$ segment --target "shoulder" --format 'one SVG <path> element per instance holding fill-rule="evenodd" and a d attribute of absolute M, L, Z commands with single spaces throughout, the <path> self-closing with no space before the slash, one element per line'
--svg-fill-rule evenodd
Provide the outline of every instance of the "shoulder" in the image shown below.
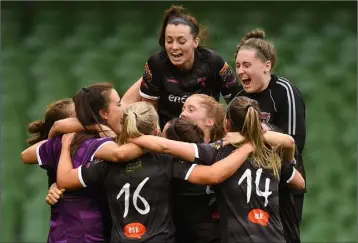
<path fill-rule="evenodd" d="M 168 57 L 167 53 L 163 50 L 161 51 L 159 51 L 150 56 L 147 61 L 148 65 L 153 66 L 161 66 L 166 63 L 167 63 L 168 59 Z"/>
<path fill-rule="evenodd" d="M 198 47 L 200 48 L 197 48 L 198 53 L 199 53 L 201 58 L 207 61 L 211 64 L 218 65 L 222 67 L 223 66 L 225 62 L 223 58 L 213 50 L 208 48 Z"/>
<path fill-rule="evenodd" d="M 291 81 L 284 77 L 275 75 L 272 75 L 273 86 L 275 90 L 281 93 L 289 93 L 287 94 L 293 95 L 293 93 L 300 93 L 298 89 Z"/>

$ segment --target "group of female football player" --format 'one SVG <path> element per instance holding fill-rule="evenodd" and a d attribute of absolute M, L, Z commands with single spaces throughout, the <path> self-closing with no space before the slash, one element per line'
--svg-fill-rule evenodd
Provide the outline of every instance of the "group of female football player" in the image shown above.
<path fill-rule="evenodd" d="M 305 141 L 305 107 L 299 90 L 286 79 L 272 74 L 276 61 L 276 52 L 274 46 L 265 40 L 264 32 L 258 29 L 247 33 L 238 44 L 235 54 L 236 74 L 217 52 L 199 45 L 206 35 L 195 18 L 187 13 L 181 6 L 173 6 L 165 11 L 159 39 L 162 50 L 149 58 L 145 64 L 143 76 L 121 98 L 111 83 L 96 83 L 78 90 L 72 99 L 63 99 L 48 105 L 44 119 L 28 124 L 29 146 L 20 156 L 25 164 L 37 164 L 47 171 L 49 190 L 45 201 L 52 206 L 48 242 L 175 242 L 179 243 L 240 242 L 300 242 L 299 231 L 305 187 L 305 175 L 302 159 L 302 153 Z M 221 93 L 226 102 L 226 107 L 218 101 Z"/>

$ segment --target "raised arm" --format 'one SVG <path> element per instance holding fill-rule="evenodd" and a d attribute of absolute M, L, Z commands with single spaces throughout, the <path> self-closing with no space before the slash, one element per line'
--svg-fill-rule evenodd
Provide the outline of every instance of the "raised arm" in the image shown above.
<path fill-rule="evenodd" d="M 69 133 L 76 133 L 81 132 L 86 130 L 77 118 L 67 118 L 55 122 L 51 129 L 50 130 L 49 134 L 49 138 L 51 138 L 58 135 Z M 87 130 L 96 131 L 98 132 L 101 137 L 108 137 L 115 138 L 117 135 L 108 127 L 104 125 L 99 125 L 96 124 L 92 125 L 86 126 Z"/>
<path fill-rule="evenodd" d="M 140 77 L 126 92 L 123 96 L 121 100 L 121 103 L 125 105 L 129 105 L 133 103 L 139 102 L 142 99 L 139 92 L 142 80 L 142 77 Z"/>
<path fill-rule="evenodd" d="M 49 134 L 49 138 L 55 137 L 55 136 L 68 133 L 79 133 L 77 132 L 85 131 L 85 129 L 77 118 L 68 118 L 64 119 L 56 121 L 50 130 Z"/>
<path fill-rule="evenodd" d="M 143 148 L 154 152 L 165 153 L 179 158 L 186 161 L 193 162 L 198 155 L 197 147 L 193 144 L 177 141 L 171 140 L 161 137 L 150 135 L 144 135 L 137 138 L 131 139 L 130 138 L 130 142 L 135 144 Z"/>
<path fill-rule="evenodd" d="M 225 158 L 217 162 L 210 166 L 199 165 L 193 164 L 192 170 L 188 177 L 188 181 L 195 184 L 201 184 L 205 185 L 218 184 L 225 180 L 234 174 L 241 165 L 245 162 L 249 154 L 253 152 L 253 146 L 249 143 L 245 143 Z"/>
<path fill-rule="evenodd" d="M 107 161 L 118 162 L 124 162 L 132 160 L 137 158 L 143 155 L 145 151 L 140 147 L 136 144 L 132 143 L 125 144 L 120 146 L 114 142 L 107 142 L 101 145 L 95 153 L 94 156 L 95 158 Z"/>
<path fill-rule="evenodd" d="M 268 131 L 264 133 L 264 137 L 267 143 L 273 146 L 278 146 L 282 148 L 283 148 L 284 153 L 282 158 L 286 161 L 290 161 L 290 162 L 294 160 L 295 150 L 295 141 L 292 136 L 285 134 L 277 132 L 272 131 Z"/>

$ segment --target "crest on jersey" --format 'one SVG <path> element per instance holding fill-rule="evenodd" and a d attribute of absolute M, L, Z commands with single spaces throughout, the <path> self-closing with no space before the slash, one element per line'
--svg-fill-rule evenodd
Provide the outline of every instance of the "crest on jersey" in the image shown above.
<path fill-rule="evenodd" d="M 129 163 L 126 165 L 125 172 L 128 173 L 134 172 L 141 169 L 142 169 L 142 161 L 139 159 L 138 159 L 134 162 Z"/>
<path fill-rule="evenodd" d="M 270 113 L 264 112 L 260 112 L 260 117 L 261 121 L 265 123 L 269 123 L 271 115 Z"/>
<path fill-rule="evenodd" d="M 223 145 L 223 141 L 222 140 L 218 140 L 220 141 L 213 142 L 209 144 L 209 145 L 217 150 L 219 150 Z"/>
<path fill-rule="evenodd" d="M 222 68 L 219 73 L 220 77 L 224 80 L 226 80 L 228 76 L 232 74 L 232 71 L 228 64 L 225 62 L 224 66 Z"/>
<path fill-rule="evenodd" d="M 148 64 L 147 62 L 145 65 L 145 68 L 144 75 L 143 75 L 146 80 L 146 81 L 151 82 L 152 78 L 152 74 Z"/>

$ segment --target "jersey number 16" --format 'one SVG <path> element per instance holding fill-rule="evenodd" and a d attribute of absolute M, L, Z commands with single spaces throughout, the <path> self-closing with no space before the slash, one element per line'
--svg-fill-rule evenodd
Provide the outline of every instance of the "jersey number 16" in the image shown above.
<path fill-rule="evenodd" d="M 133 204 L 138 213 L 144 215 L 150 212 L 150 206 L 148 202 L 141 196 L 139 194 L 141 190 L 145 184 L 149 179 L 149 177 L 146 177 L 137 187 L 133 194 Z M 116 198 L 119 199 L 124 192 L 125 202 L 125 208 L 123 216 L 124 219 L 128 214 L 129 208 L 130 184 L 128 183 L 126 183 L 122 188 L 118 194 Z M 140 209 L 137 204 L 137 199 L 141 200 L 144 205 L 144 209 Z"/>

